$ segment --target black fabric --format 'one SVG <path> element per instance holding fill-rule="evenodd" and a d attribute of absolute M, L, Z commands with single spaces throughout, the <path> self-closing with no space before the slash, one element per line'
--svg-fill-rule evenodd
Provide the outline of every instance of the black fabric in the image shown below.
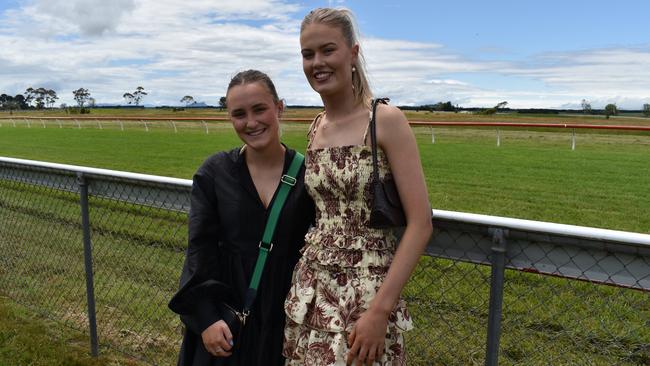
<path fill-rule="evenodd" d="M 283 305 L 291 280 L 293 269 L 299 257 L 299 250 L 304 243 L 304 235 L 314 219 L 314 205 L 304 186 L 304 165 L 299 171 L 297 184 L 290 192 L 278 222 L 273 241 L 273 250 L 269 253 L 257 296 L 237 350 L 232 356 L 225 358 L 212 357 L 205 349 L 200 335 L 203 330 L 220 319 L 215 303 L 222 298 L 237 308 L 241 308 L 254 268 L 258 252 L 258 244 L 262 237 L 266 219 L 275 196 L 266 210 L 256 190 L 247 167 L 244 154 L 238 148 L 227 152 L 218 153 L 208 158 L 194 175 L 189 220 L 189 242 L 180 282 L 180 288 L 170 302 L 169 307 L 180 315 L 186 328 L 178 364 L 198 366 L 235 365 L 284 365 L 284 359 L 281 355 L 285 317 Z M 288 170 L 295 151 L 288 149 L 285 155 L 284 173 Z"/>

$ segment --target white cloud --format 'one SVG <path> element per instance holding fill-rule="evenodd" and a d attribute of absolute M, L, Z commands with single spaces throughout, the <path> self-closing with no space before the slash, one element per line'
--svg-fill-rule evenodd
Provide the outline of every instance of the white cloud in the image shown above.
<path fill-rule="evenodd" d="M 60 21 L 77 27 L 82 35 L 91 36 L 100 35 L 108 31 L 114 30 L 124 15 L 132 11 L 135 6 L 134 0 L 113 0 L 109 1 L 101 0 L 39 0 L 34 7 L 35 11 L 42 16 L 48 16 L 52 17 L 51 22 L 56 24 Z M 59 28 L 64 32 L 70 32 L 70 28 L 59 24 Z"/>
<path fill-rule="evenodd" d="M 120 0 L 110 1 L 88 0 L 35 0 L 20 8 L 9 10 L 0 16 L 0 44 L 4 45 L 0 58 L 0 92 L 17 94 L 29 87 L 45 86 L 56 89 L 63 102 L 72 103 L 71 91 L 80 87 L 87 87 L 99 103 L 119 103 L 123 93 L 141 85 L 150 93 L 143 102 L 150 104 L 175 104 L 185 94 L 214 105 L 223 94 L 229 79 L 238 70 L 257 68 L 269 73 L 276 82 L 279 93 L 291 104 L 320 104 L 320 99 L 305 82 L 300 63 L 298 37 L 300 18 L 306 10 L 295 4 L 283 1 L 249 1 L 201 0 L 182 2 L 174 0 Z M 595 108 L 613 101 L 623 108 L 638 108 L 648 100 L 647 87 L 650 83 L 650 47 L 606 49 L 544 54 L 520 62 L 472 60 L 448 50 L 444 45 L 404 40 L 388 40 L 369 37 L 362 42 L 375 95 L 390 96 L 395 104 L 422 104 L 448 100 L 464 106 L 485 106 L 508 100 L 511 107 L 562 107 L 588 98 Z M 495 84 L 480 80 L 487 75 L 496 75 L 501 78 Z"/>

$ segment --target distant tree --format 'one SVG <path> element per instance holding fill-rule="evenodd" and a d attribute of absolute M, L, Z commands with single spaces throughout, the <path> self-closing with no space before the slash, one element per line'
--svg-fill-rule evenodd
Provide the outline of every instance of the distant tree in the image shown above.
<path fill-rule="evenodd" d="M 128 93 L 128 92 L 123 94 L 123 98 L 127 101 L 127 104 L 135 104 L 137 107 L 140 103 L 140 102 L 148 93 L 143 90 L 145 89 L 141 86 L 138 86 L 134 92 L 132 93 Z"/>
<path fill-rule="evenodd" d="M 32 101 L 36 104 L 34 106 L 38 109 L 42 109 L 53 104 L 58 97 L 55 91 L 53 90 L 41 87 L 35 89 L 30 87 L 25 90 L 25 99 L 28 106 Z"/>
<path fill-rule="evenodd" d="M 45 99 L 46 97 L 46 105 L 49 105 L 50 108 L 53 107 L 55 102 L 59 99 L 55 90 L 47 89 Z"/>
<path fill-rule="evenodd" d="M 581 106 L 584 114 L 591 114 L 592 112 L 592 108 L 590 102 L 585 99 L 583 99 L 581 103 Z"/>
<path fill-rule="evenodd" d="M 507 101 L 503 101 L 494 106 L 494 107 L 483 110 L 479 112 L 478 113 L 478 114 L 491 115 L 495 114 L 498 110 L 504 108 L 508 103 Z"/>
<path fill-rule="evenodd" d="M 433 107 L 434 110 L 439 111 L 447 111 L 451 112 L 452 111 L 456 111 L 456 109 L 452 104 L 450 101 L 448 101 L 444 103 L 442 102 L 436 103 Z"/>
<path fill-rule="evenodd" d="M 36 103 L 36 108 L 39 109 L 43 109 L 46 105 L 46 99 L 48 92 L 48 90 L 42 87 L 41 87 L 39 88 L 38 88 L 34 91 L 36 96 L 35 96 L 34 100 Z"/>
<path fill-rule="evenodd" d="M 89 108 L 94 108 L 96 104 L 96 102 L 95 98 L 91 97 L 88 100 L 88 104 Z"/>
<path fill-rule="evenodd" d="M 3 94 L 0 97 L 0 101 L 2 109 L 7 110 L 12 114 L 14 110 L 27 109 L 28 106 L 23 95 L 19 94 L 14 96 Z"/>
<path fill-rule="evenodd" d="M 143 87 L 139 86 L 138 86 L 133 94 L 133 98 L 136 105 L 137 107 L 144 96 L 148 95 L 149 94 L 145 92 Z"/>
<path fill-rule="evenodd" d="M 187 107 L 188 106 L 194 102 L 194 98 L 192 96 L 188 95 L 185 95 L 180 101 L 181 103 L 185 103 Z"/>
<path fill-rule="evenodd" d="M 616 115 L 618 114 L 618 110 L 616 105 L 614 104 L 607 104 L 605 107 L 605 113 L 607 120 L 612 115 Z"/>
<path fill-rule="evenodd" d="M 20 109 L 20 103 L 14 100 L 9 101 L 5 102 L 4 107 L 5 109 L 9 110 L 10 114 L 13 114 L 13 111 L 16 110 Z"/>
<path fill-rule="evenodd" d="M 226 98 L 225 96 L 221 96 L 219 100 L 219 105 L 221 109 L 223 109 L 227 108 L 227 103 Z"/>
<path fill-rule="evenodd" d="M 0 109 L 5 109 L 5 103 L 6 103 L 11 100 L 13 100 L 13 97 L 4 93 L 0 95 Z"/>
<path fill-rule="evenodd" d="M 127 103 L 129 105 L 133 103 L 134 96 L 133 95 L 133 94 L 127 92 L 123 94 L 123 97 Z"/>
<path fill-rule="evenodd" d="M 59 107 L 59 108 L 63 110 L 67 109 L 67 104 L 65 103 L 61 103 Z"/>
<path fill-rule="evenodd" d="M 17 104 L 17 109 L 28 109 L 29 107 L 25 97 L 21 94 L 17 94 L 13 99 Z"/>
<path fill-rule="evenodd" d="M 24 93 L 25 101 L 29 106 L 31 103 L 31 101 L 35 99 L 36 95 L 35 89 L 33 89 L 32 87 L 28 87 Z"/>
<path fill-rule="evenodd" d="M 74 98 L 80 108 L 83 108 L 85 103 L 88 102 L 88 101 L 90 97 L 90 93 L 88 89 L 83 88 L 79 88 L 79 89 L 73 91 Z"/>
<path fill-rule="evenodd" d="M 644 116 L 649 117 L 650 117 L 650 104 L 648 103 L 647 103 L 643 105 L 643 112 Z"/>

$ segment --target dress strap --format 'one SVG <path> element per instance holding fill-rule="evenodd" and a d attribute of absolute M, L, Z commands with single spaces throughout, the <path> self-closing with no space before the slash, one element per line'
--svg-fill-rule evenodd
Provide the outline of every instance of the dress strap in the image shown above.
<path fill-rule="evenodd" d="M 324 111 L 318 114 L 314 119 L 311 124 L 307 134 L 308 138 L 308 143 L 307 148 L 308 150 L 311 146 L 317 130 L 320 124 L 321 119 L 324 114 Z"/>

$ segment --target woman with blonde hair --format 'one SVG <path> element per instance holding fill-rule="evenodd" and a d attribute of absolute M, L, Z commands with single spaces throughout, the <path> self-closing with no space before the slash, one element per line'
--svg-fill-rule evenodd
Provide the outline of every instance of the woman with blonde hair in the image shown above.
<path fill-rule="evenodd" d="M 379 102 L 374 110 L 359 40 L 352 14 L 348 9 L 319 8 L 310 12 L 302 22 L 300 36 L 303 70 L 310 85 L 320 96 L 325 110 L 316 117 L 311 127 L 306 155 L 305 185 L 316 206 L 316 222 L 306 235 L 302 256 L 295 269 L 285 307 L 287 318 L 283 353 L 288 363 L 312 365 L 365 364 L 400 365 L 406 362 L 403 333 L 413 328 L 406 305 L 400 295 L 418 261 L 432 232 L 431 213 L 416 140 L 404 115 L 398 108 Z M 404 211 L 406 224 L 399 244 L 391 229 L 380 229 L 369 226 L 373 192 L 372 187 L 373 161 L 368 130 L 374 111 L 379 173 L 382 178 L 393 176 Z"/>

